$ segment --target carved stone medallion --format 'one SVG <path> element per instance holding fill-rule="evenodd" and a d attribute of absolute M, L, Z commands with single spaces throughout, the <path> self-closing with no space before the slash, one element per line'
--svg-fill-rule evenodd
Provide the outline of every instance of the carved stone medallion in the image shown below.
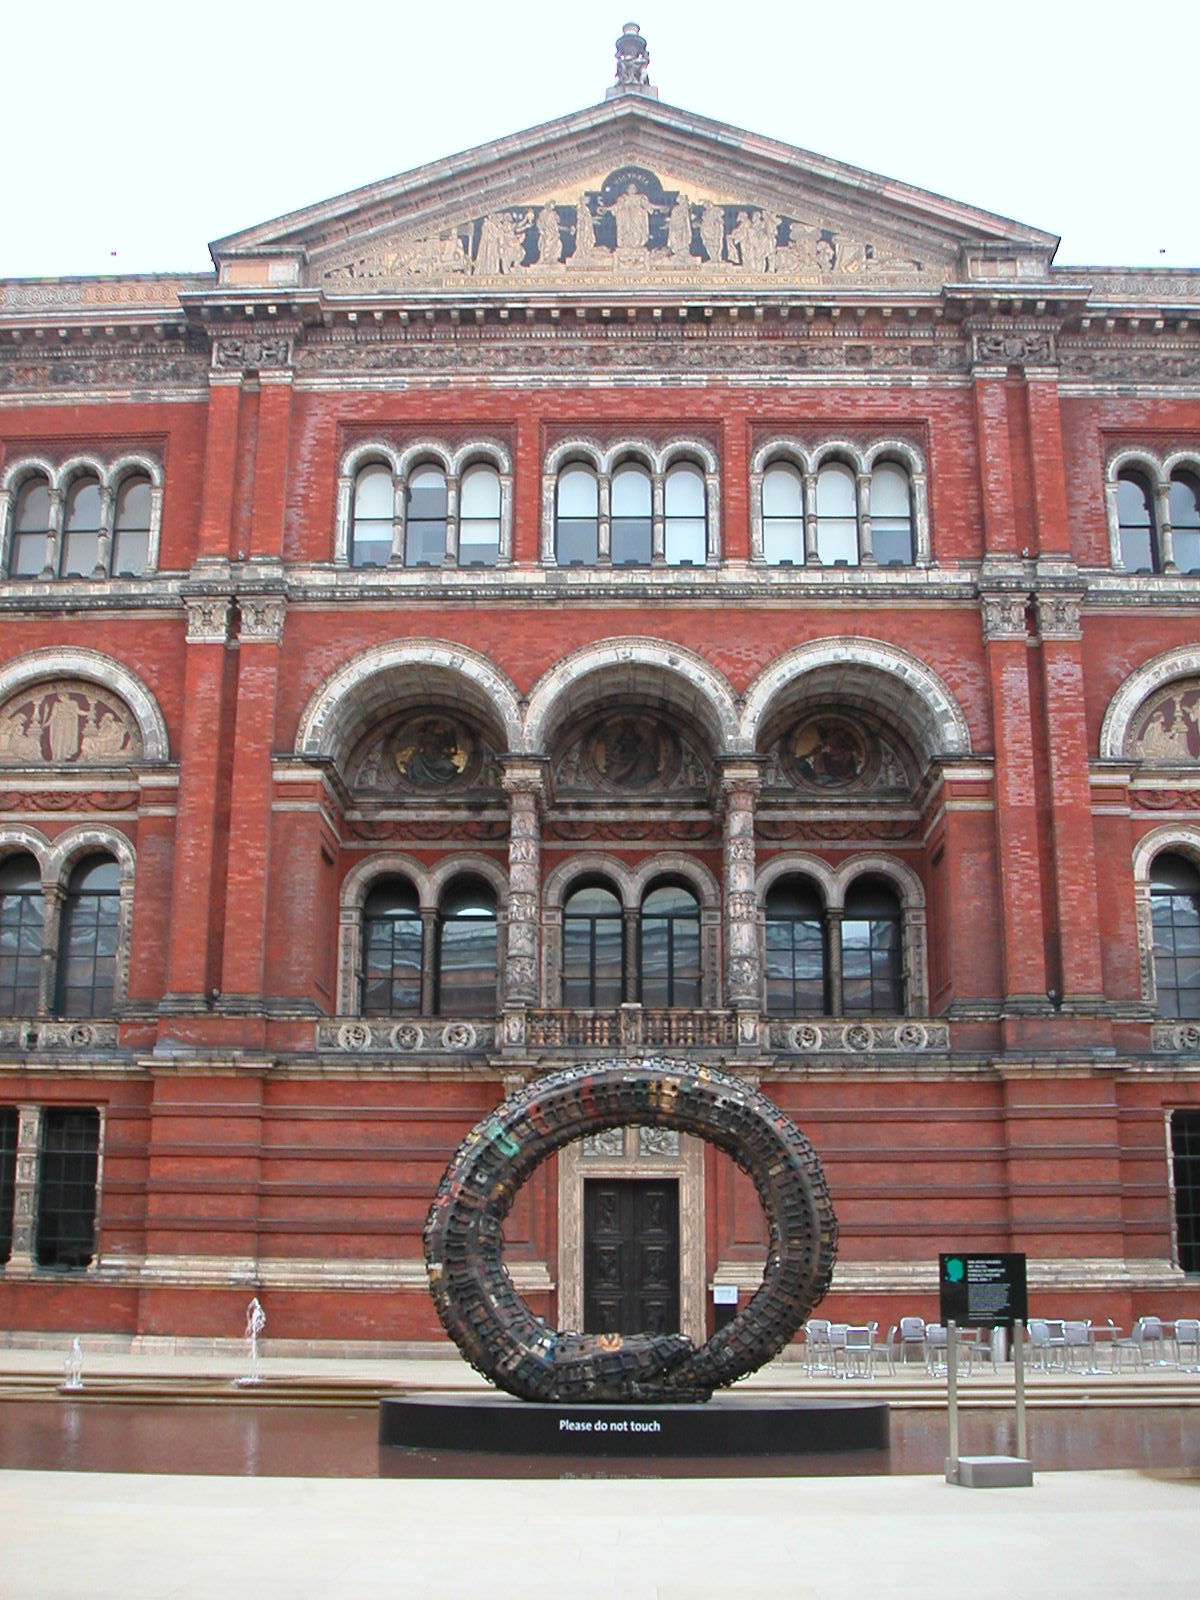
<path fill-rule="evenodd" d="M 461 720 L 440 710 L 405 717 L 384 732 L 368 741 L 361 756 L 351 767 L 351 783 L 355 789 L 382 792 L 403 792 L 419 795 L 445 794 L 468 788 L 480 779 L 486 753 L 479 739 Z"/>
<path fill-rule="evenodd" d="M 104 765 L 123 764 L 142 758 L 142 744 L 138 727 L 129 709 L 114 696 L 85 681 L 65 680 L 24 688 L 0 706 L 0 763 L 11 765 Z"/>
<path fill-rule="evenodd" d="M 1134 721 L 1129 742 L 1129 754 L 1145 761 L 1200 762 L 1200 681 L 1187 680 L 1174 683 L 1150 699 Z"/>

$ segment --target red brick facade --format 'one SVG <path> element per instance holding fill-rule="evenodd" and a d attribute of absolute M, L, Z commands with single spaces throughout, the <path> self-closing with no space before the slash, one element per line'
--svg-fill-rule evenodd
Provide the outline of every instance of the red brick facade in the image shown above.
<path fill-rule="evenodd" d="M 0 853 L 41 878 L 26 898 L 37 1001 L 12 994 L 0 1022 L 0 1105 L 13 1108 L 0 1323 L 6 1329 L 232 1337 L 256 1293 L 279 1340 L 417 1340 L 439 1336 L 422 1275 L 420 1227 L 456 1142 L 515 1084 L 564 1061 L 668 1055 L 747 1072 L 798 1121 L 826 1163 L 843 1241 L 831 1307 L 851 1317 L 933 1311 L 939 1249 L 1025 1250 L 1035 1307 L 1116 1319 L 1195 1306 L 1176 1240 L 1171 1117 L 1200 1107 L 1199 1025 L 1165 1007 L 1151 926 L 1153 861 L 1200 861 L 1200 761 L 1190 694 L 1200 683 L 1200 563 L 1163 560 L 1174 502 L 1152 492 L 1200 471 L 1200 287 L 1185 275 L 1058 269 L 1045 235 L 758 140 L 664 107 L 634 86 L 596 110 L 219 243 L 213 278 L 0 283 L 0 466 L 5 494 L 0 677 Z M 589 1175 L 675 1174 L 683 1196 L 682 1318 L 702 1332 L 714 1282 L 756 1283 L 763 1249 L 753 1188 L 711 1150 L 653 1151 L 628 1140 L 541 1168 L 513 1212 L 507 1259 L 530 1302 L 559 1325 L 581 1314 L 580 1184 Z M 47 1107 L 100 1108 L 96 1232 L 90 1264 L 41 1261 Z M 120 867 L 111 999 L 74 1012 L 60 1000 L 78 867 L 101 857 Z M 423 943 L 420 1001 L 362 1015 L 367 900 L 382 881 L 409 886 Z M 68 571 L 74 485 L 96 479 L 109 529 L 130 461 L 158 502 L 139 571 Z M 623 1000 L 596 1006 L 564 1001 L 578 931 L 569 896 L 592 884 L 621 901 Z M 466 881 L 495 904 L 496 1000 L 467 1014 L 447 1003 L 449 898 Z M 695 906 L 669 936 L 695 942 L 698 972 L 681 1005 L 647 1003 L 648 895 L 672 887 Z M 852 914 L 864 883 L 895 898 L 895 1004 L 860 997 L 846 925 L 883 929 L 882 913 Z M 772 923 L 817 928 L 824 1001 L 788 1010 L 773 985 Z M 455 494 L 473 461 L 500 482 L 495 552 L 480 568 L 457 562 Z M 573 464 L 600 483 L 594 560 L 560 566 L 557 480 Z M 392 465 L 392 563 L 357 560 L 362 464 Z M 1132 460 L 1155 501 L 1153 571 L 1122 561 L 1119 475 Z M 694 565 L 671 559 L 671 470 L 681 462 L 704 480 L 703 553 Z M 427 464 L 442 475 L 445 561 L 417 568 L 411 475 Z M 881 464 L 905 482 L 907 555 L 890 566 L 870 554 L 890 526 L 870 497 Z M 621 523 L 623 467 L 650 481 L 654 513 Z M 772 887 L 793 885 L 824 905 L 806 921 L 777 917 Z M 792 471 L 799 516 L 775 521 L 766 476 Z M 825 514 L 833 465 L 858 496 L 848 520 Z M 645 561 L 605 560 L 605 540 L 650 537 Z M 441 738 L 442 788 L 412 753 L 421 737 Z"/>

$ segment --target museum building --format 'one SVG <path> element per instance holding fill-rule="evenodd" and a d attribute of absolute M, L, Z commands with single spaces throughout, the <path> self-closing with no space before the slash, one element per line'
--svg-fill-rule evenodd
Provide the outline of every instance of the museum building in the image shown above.
<path fill-rule="evenodd" d="M 600 105 L 217 241 L 212 274 L 0 281 L 0 1333 L 104 1333 L 133 1339 L 237 1337 L 251 1294 L 266 1308 L 271 1339 L 342 1345 L 442 1339 L 426 1284 L 420 1230 L 447 1160 L 471 1127 L 518 1085 L 563 1064 L 669 1058 L 743 1075 L 793 1118 L 822 1157 L 841 1231 L 829 1311 L 853 1319 L 934 1313 L 939 1250 L 1025 1251 L 1033 1309 L 1118 1320 L 1195 1309 L 1200 1241 L 1200 272 L 1057 265 L 1055 236 L 664 104 L 648 79 L 645 43 L 631 24 L 618 43 L 617 79 Z M 716 1290 L 748 1296 L 762 1277 L 765 1229 L 753 1185 L 714 1147 L 667 1128 L 629 1126 L 578 1140 L 534 1172 L 508 1220 L 505 1259 L 519 1292 L 556 1327 L 707 1334 Z"/>

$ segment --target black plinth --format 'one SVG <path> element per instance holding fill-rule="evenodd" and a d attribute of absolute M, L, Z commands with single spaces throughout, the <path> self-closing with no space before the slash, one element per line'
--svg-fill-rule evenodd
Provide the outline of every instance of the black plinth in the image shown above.
<path fill-rule="evenodd" d="M 757 1457 L 887 1449 L 889 1442 L 889 1416 L 887 1403 L 863 1401 L 818 1401 L 743 1394 L 718 1394 L 708 1404 L 658 1405 L 563 1405 L 526 1402 L 501 1394 L 460 1396 L 426 1393 L 384 1398 L 380 1405 L 379 1440 L 380 1445 L 441 1452 L 498 1453 L 525 1456 Z"/>

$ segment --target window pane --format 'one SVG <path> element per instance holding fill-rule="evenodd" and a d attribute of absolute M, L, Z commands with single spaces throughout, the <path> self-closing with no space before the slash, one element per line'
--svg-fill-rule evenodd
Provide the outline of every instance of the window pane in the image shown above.
<path fill-rule="evenodd" d="M 372 464 L 360 470 L 355 481 L 353 522 L 350 561 L 355 567 L 382 566 L 388 563 L 392 550 L 394 513 L 394 487 L 390 469 L 382 464 Z"/>
<path fill-rule="evenodd" d="M 1177 853 L 1168 852 L 1156 857 L 1151 870 L 1151 906 L 1154 935 L 1155 980 L 1160 1014 L 1165 1017 L 1200 1017 L 1200 873 L 1189 859 Z"/>
<path fill-rule="evenodd" d="M 146 572 L 149 562 L 149 547 L 151 496 L 150 479 L 141 475 L 132 475 L 123 481 L 117 493 L 114 524 L 114 544 L 111 562 L 112 573 L 117 576 L 138 576 Z"/>
<path fill-rule="evenodd" d="M 570 465 L 560 474 L 557 487 L 556 518 L 556 559 L 559 566 L 578 565 L 594 566 L 598 555 L 598 492 L 595 474 L 588 468 Z"/>
<path fill-rule="evenodd" d="M 763 478 L 762 505 L 764 517 L 803 518 L 803 484 L 800 472 L 793 465 L 777 464 L 768 468 Z"/>
<path fill-rule="evenodd" d="M 912 527 L 908 476 L 900 467 L 891 463 L 884 463 L 874 470 L 871 480 L 870 503 L 873 552 L 878 565 L 911 565 L 913 560 Z"/>
<path fill-rule="evenodd" d="M 665 559 L 671 565 L 685 564 L 702 565 L 707 555 L 707 535 L 704 479 L 699 469 L 690 465 L 681 465 L 670 469 L 667 475 L 665 490 Z"/>
<path fill-rule="evenodd" d="M 16 1153 L 18 1124 L 18 1114 L 15 1106 L 0 1107 L 0 1264 L 5 1264 L 11 1257 L 15 1194 Z"/>
<path fill-rule="evenodd" d="M 821 469 L 817 481 L 817 550 L 820 560 L 827 565 L 840 563 L 854 565 L 858 560 L 857 522 L 854 475 L 843 464 L 835 463 Z"/>
<path fill-rule="evenodd" d="M 498 952 L 495 900 L 491 890 L 484 884 L 469 880 L 453 886 L 444 897 L 439 919 L 438 976 L 438 1010 L 441 1015 L 490 1016 L 495 1011 Z"/>
<path fill-rule="evenodd" d="M 690 464 L 682 464 L 670 468 L 666 476 L 665 489 L 665 511 L 667 516 L 695 517 L 704 518 L 706 511 L 706 500 L 703 474 L 699 468 Z"/>
<path fill-rule="evenodd" d="M 557 508 L 559 517 L 574 518 L 595 518 L 598 514 L 598 491 L 595 473 L 589 468 L 578 466 L 568 466 L 559 476 L 557 490 Z"/>
<path fill-rule="evenodd" d="M 59 947 L 57 1009 L 60 1015 L 102 1017 L 112 1015 L 116 975 L 117 932 L 119 921 L 119 867 L 110 857 L 93 857 L 80 864 L 71 875 L 65 897 Z"/>
<path fill-rule="evenodd" d="M 90 1264 L 95 1248 L 96 1196 L 99 1141 L 99 1112 L 92 1108 L 49 1107 L 43 1110 L 36 1226 L 36 1258 L 39 1266 L 54 1268 L 84 1268 Z"/>
<path fill-rule="evenodd" d="M 620 1004 L 623 997 L 623 916 L 618 896 L 602 885 L 591 885 L 574 892 L 568 899 L 564 908 L 563 1004 L 568 1006 L 612 1008 Z"/>
<path fill-rule="evenodd" d="M 63 542 L 59 567 L 62 576 L 90 576 L 96 568 L 99 551 L 100 495 L 98 480 L 85 478 L 76 481 L 69 490 L 66 498 Z"/>
<path fill-rule="evenodd" d="M 419 467 L 409 477 L 406 504 L 405 543 L 405 564 L 410 567 L 442 565 L 446 554 L 447 491 L 444 474 L 434 467 Z"/>
<path fill-rule="evenodd" d="M 1127 570 L 1137 572 L 1157 570 L 1157 552 L 1149 487 L 1138 475 L 1122 474 L 1118 480 L 1117 499 L 1120 550 L 1123 564 Z"/>
<path fill-rule="evenodd" d="M 611 510 L 613 517 L 649 518 L 651 514 L 651 482 L 649 473 L 642 467 L 635 465 L 625 465 L 617 469 L 612 478 L 611 495 Z"/>
<path fill-rule="evenodd" d="M 50 517 L 50 500 L 48 486 L 44 480 L 35 479 L 25 485 L 18 496 L 10 568 L 12 576 L 36 576 L 44 570 L 48 552 Z"/>
<path fill-rule="evenodd" d="M 37 1011 L 44 924 L 44 904 L 37 865 L 30 856 L 15 856 L 7 859 L 0 867 L 0 1015 L 29 1016 Z"/>
<path fill-rule="evenodd" d="M 665 885 L 652 890 L 643 901 L 640 928 L 640 969 L 641 997 L 644 1004 L 653 1007 L 697 1007 L 700 1003 L 700 958 L 698 905 L 693 895 L 681 886 Z"/>

